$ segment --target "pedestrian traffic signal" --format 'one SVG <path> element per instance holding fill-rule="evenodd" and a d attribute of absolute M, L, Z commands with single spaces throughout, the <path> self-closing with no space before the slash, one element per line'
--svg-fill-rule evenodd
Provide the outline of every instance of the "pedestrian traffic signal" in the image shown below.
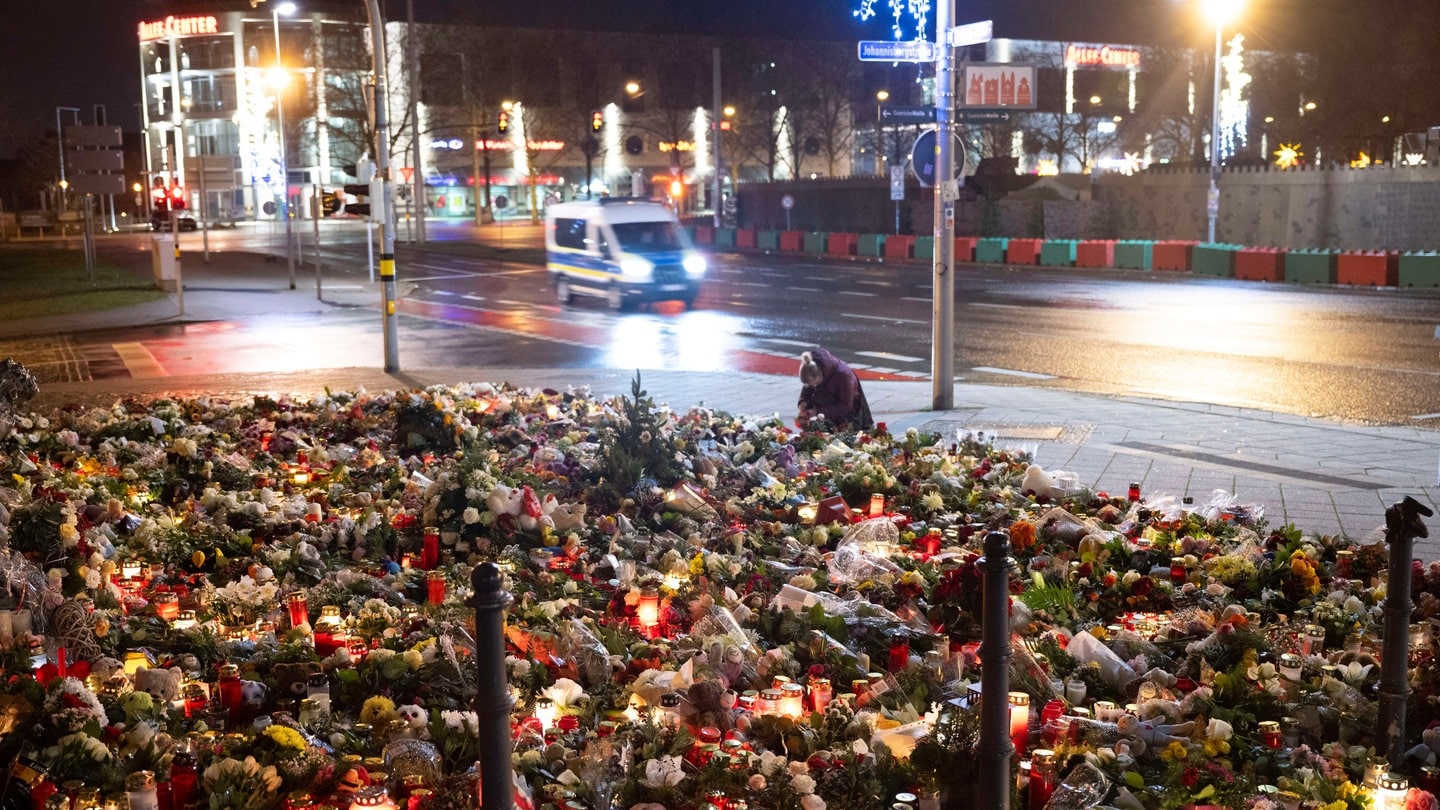
<path fill-rule="evenodd" d="M 599 110 L 592 111 L 591 126 L 593 132 L 600 132 L 604 126 L 603 113 Z"/>
<path fill-rule="evenodd" d="M 343 187 L 345 194 L 355 196 L 360 202 L 344 204 L 344 213 L 360 216 L 371 216 L 371 204 L 362 201 L 371 193 L 371 187 L 369 183 L 347 184 Z"/>
<path fill-rule="evenodd" d="M 152 189 L 151 200 L 152 210 L 157 213 L 169 212 L 169 195 L 166 189 L 162 185 L 158 185 Z"/>
<path fill-rule="evenodd" d="M 186 196 L 184 187 L 177 182 L 169 188 L 170 206 L 173 210 L 183 210 L 187 207 L 185 198 Z"/>
<path fill-rule="evenodd" d="M 330 216 L 339 212 L 342 208 L 344 204 L 344 197 L 342 193 L 338 192 L 331 192 L 322 194 L 322 210 L 326 216 Z"/>
<path fill-rule="evenodd" d="M 503 110 L 499 112 L 497 124 L 497 130 L 501 133 L 507 133 L 509 126 L 509 112 Z"/>

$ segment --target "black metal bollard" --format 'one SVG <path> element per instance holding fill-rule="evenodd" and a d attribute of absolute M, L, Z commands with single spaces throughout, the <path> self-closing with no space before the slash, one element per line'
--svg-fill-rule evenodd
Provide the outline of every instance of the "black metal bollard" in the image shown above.
<path fill-rule="evenodd" d="M 1010 545 L 1008 533 L 998 531 L 987 533 L 984 544 L 984 557 L 978 562 L 983 574 L 983 595 L 982 638 L 979 652 L 982 666 L 980 736 L 978 748 L 979 794 L 978 810 L 1008 810 L 1010 803 L 1011 765 L 1014 749 L 1009 732 L 1009 669 L 1012 655 L 1010 627 L 1009 594 Z"/>
<path fill-rule="evenodd" d="M 1412 609 L 1411 573 L 1414 538 L 1428 536 L 1428 529 L 1420 518 L 1434 515 L 1431 510 L 1410 496 L 1386 509 L 1386 539 L 1389 546 L 1388 579 L 1384 607 L 1384 637 L 1382 647 L 1378 716 L 1376 732 L 1377 750 L 1387 757 L 1392 769 L 1398 770 L 1403 763 L 1405 755 L 1406 704 L 1410 693 L 1408 682 L 1409 656 L 1409 626 Z"/>
<path fill-rule="evenodd" d="M 494 562 L 484 562 L 472 570 L 473 595 L 471 604 L 475 610 L 475 630 L 477 669 L 477 690 L 475 707 L 477 711 L 481 784 L 480 806 L 485 810 L 512 810 L 514 797 L 510 717 L 513 706 L 505 666 L 505 612 L 513 597 L 501 589 L 501 574 Z"/>

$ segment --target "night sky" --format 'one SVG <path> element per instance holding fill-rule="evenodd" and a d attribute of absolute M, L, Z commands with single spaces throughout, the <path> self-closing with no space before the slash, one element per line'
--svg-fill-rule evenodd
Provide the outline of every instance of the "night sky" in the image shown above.
<path fill-rule="evenodd" d="M 93 104 L 105 104 L 110 122 L 131 131 L 139 130 L 139 72 L 135 28 L 139 20 L 163 17 L 168 7 L 162 0 L 18 0 L 9 5 L 0 44 L 0 158 L 11 157 L 17 145 L 55 127 L 55 107 L 82 107 L 82 123 L 90 123 Z M 443 19 L 506 26 L 686 33 L 700 35 L 750 35 L 847 41 L 889 38 L 886 0 L 875 0 L 879 16 L 862 25 L 851 13 L 861 0 L 521 0 L 504 4 L 494 0 L 414 0 L 416 18 L 427 21 Z M 1205 45 L 1208 40 L 1196 11 L 1195 0 L 960 0 L 957 4 L 957 23 L 993 18 L 997 37 L 1139 44 Z M 1250 48 L 1298 47 L 1305 28 L 1295 18 L 1337 4 L 1323 0 L 1252 0 L 1241 28 L 1248 33 Z M 387 15 L 404 18 L 403 0 L 388 0 Z"/>

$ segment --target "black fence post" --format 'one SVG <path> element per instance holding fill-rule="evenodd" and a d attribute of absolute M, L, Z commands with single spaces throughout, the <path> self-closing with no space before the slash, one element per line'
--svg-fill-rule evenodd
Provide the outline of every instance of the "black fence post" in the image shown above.
<path fill-rule="evenodd" d="M 1392 769 L 1398 770 L 1405 760 L 1406 705 L 1410 692 L 1408 683 L 1409 667 L 1409 626 L 1412 609 L 1411 574 L 1414 538 L 1428 536 L 1428 529 L 1420 518 L 1432 516 L 1432 510 L 1408 496 L 1386 510 L 1386 539 L 1389 546 L 1388 580 L 1384 606 L 1384 637 L 1382 645 L 1381 676 L 1376 734 L 1377 750 L 1387 757 Z"/>
<path fill-rule="evenodd" d="M 514 797 L 510 719 L 513 703 L 509 689 L 505 665 L 505 612 L 513 597 L 501 588 L 500 569 L 491 561 L 475 566 L 472 572 L 474 594 L 477 685 L 475 708 L 477 714 L 481 781 L 480 806 L 485 810 L 512 810 Z"/>
<path fill-rule="evenodd" d="M 1008 810 L 1010 802 L 1011 764 L 1014 750 L 1009 731 L 1009 669 L 1012 655 L 1010 627 L 1009 596 L 1010 543 L 1008 533 L 997 531 L 986 534 L 983 557 L 978 563 L 983 573 L 983 595 L 982 638 L 979 652 L 981 660 L 980 733 L 978 748 L 979 782 L 979 800 L 976 810 Z"/>

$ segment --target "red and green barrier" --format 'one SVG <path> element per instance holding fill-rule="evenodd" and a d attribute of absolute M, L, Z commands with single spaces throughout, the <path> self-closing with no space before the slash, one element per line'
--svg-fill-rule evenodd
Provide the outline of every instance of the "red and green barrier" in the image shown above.
<path fill-rule="evenodd" d="M 1285 258 L 1285 281 L 1292 283 L 1334 284 L 1336 279 L 1336 262 L 1334 252 L 1327 250 L 1313 250 L 1306 249 L 1287 252 Z"/>
<path fill-rule="evenodd" d="M 1336 283 L 1361 286 L 1398 286 L 1399 253 L 1379 251 L 1365 251 L 1363 252 L 1341 252 L 1336 258 Z"/>
<path fill-rule="evenodd" d="M 1151 270 L 1153 261 L 1153 242 L 1146 240 L 1126 240 L 1115 243 L 1113 254 L 1114 267 L 1122 269 L 1128 269 Z"/>
<path fill-rule="evenodd" d="M 1285 251 L 1277 248 L 1244 248 L 1236 254 L 1234 266 L 1234 279 L 1272 282 L 1281 282 L 1285 281 L 1284 264 Z"/>
<path fill-rule="evenodd" d="M 1009 239 L 997 237 L 986 237 L 977 239 L 975 251 L 975 262 L 1002 264 L 1005 260 Z"/>
<path fill-rule="evenodd" d="M 1077 242 L 1073 240 L 1060 240 L 1047 240 L 1042 243 L 1039 258 L 1039 264 L 1043 266 L 1062 267 L 1069 267 L 1075 265 Z"/>
<path fill-rule="evenodd" d="M 1043 241 L 1039 239 L 1011 239 L 1008 244 L 1006 252 L 1006 262 L 1012 264 L 1034 265 L 1038 264 L 1040 251 Z"/>
<path fill-rule="evenodd" d="M 1405 287 L 1440 287 L 1440 252 L 1434 251 L 1408 252 L 1400 256 L 1398 263 L 1398 285 Z"/>
<path fill-rule="evenodd" d="M 1084 268 L 1107 268 L 1115 266 L 1115 256 L 1116 242 L 1112 240 L 1084 240 L 1076 244 L 1074 266 Z"/>

